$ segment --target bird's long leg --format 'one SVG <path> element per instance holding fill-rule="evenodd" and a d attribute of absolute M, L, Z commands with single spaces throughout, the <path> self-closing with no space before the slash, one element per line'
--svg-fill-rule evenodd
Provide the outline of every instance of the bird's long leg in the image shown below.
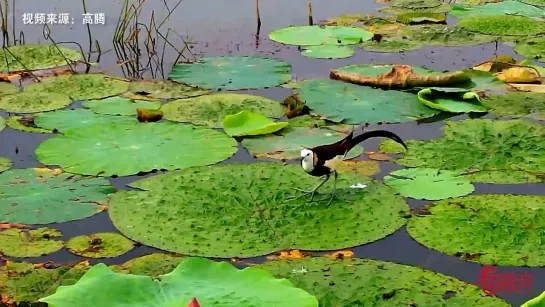
<path fill-rule="evenodd" d="M 329 206 L 331 202 L 335 199 L 342 200 L 338 197 L 337 193 L 336 184 L 338 176 L 338 174 L 335 170 L 334 174 L 334 178 L 333 191 L 330 196 L 328 203 L 327 202 L 326 206 Z M 349 203 L 348 201 L 344 200 L 342 201 Z"/>
<path fill-rule="evenodd" d="M 295 189 L 303 192 L 303 194 L 299 196 L 291 198 L 288 200 L 292 200 L 300 198 L 306 196 L 310 194 L 311 196 L 309 202 L 312 202 L 316 193 L 316 191 L 328 181 L 330 177 L 329 173 L 328 175 L 326 175 L 324 180 L 323 180 L 315 187 L 310 190 L 304 190 L 296 188 Z"/>

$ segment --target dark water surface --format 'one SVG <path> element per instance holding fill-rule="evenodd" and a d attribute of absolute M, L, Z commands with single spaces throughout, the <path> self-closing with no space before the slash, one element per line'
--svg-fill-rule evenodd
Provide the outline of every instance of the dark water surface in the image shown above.
<path fill-rule="evenodd" d="M 268 56 L 282 59 L 292 64 L 294 79 L 327 78 L 330 69 L 354 63 L 402 63 L 442 70 L 450 70 L 464 68 L 483 62 L 497 55 L 514 55 L 517 60 L 521 59 L 506 45 L 493 43 L 470 47 L 454 48 L 425 48 L 401 54 L 373 53 L 357 49 L 354 57 L 337 60 L 323 60 L 304 58 L 294 46 L 283 46 L 268 40 L 267 35 L 271 30 L 292 25 L 308 24 L 306 0 L 261 0 L 260 6 L 262 25 L 260 38 L 256 39 L 256 27 L 254 1 L 184 0 L 161 29 L 165 31 L 170 27 L 182 36 L 189 35 L 195 43 L 192 50 L 196 56 L 204 56 L 238 54 Z M 480 265 L 468 262 L 427 249 L 408 236 L 406 229 L 402 228 L 390 236 L 376 242 L 352 249 L 357 257 L 377 259 L 417 266 L 455 277 L 470 283 L 477 282 Z M 76 41 L 88 48 L 87 30 L 82 24 L 82 7 L 80 1 L 70 0 L 16 0 L 16 31 L 24 31 L 26 43 L 48 43 L 42 33 L 42 25 L 22 25 L 22 13 L 69 13 L 74 19 L 74 25 L 53 25 L 51 36 L 55 41 Z M 14 160 L 13 168 L 35 167 L 39 165 L 33 153 L 38 144 L 53 135 L 20 132 L 7 128 L 0 135 L 0 155 Z M 121 1 L 96 0 L 87 2 L 87 10 L 91 13 L 105 13 L 106 25 L 91 25 L 93 40 L 98 39 L 105 53 L 100 62 L 101 69 L 114 67 L 118 59 L 112 49 L 111 39 L 121 7 Z M 377 8 L 383 6 L 370 0 L 312 0 L 314 22 L 342 14 L 371 13 Z M 107 231 L 118 232 L 104 212 L 86 219 L 52 225 L 64 234 L 64 240 L 79 235 Z M 426 124 L 409 123 L 387 125 L 387 129 L 399 134 L 404 139 L 427 139 L 440 137 L 442 123 Z M 499 267 L 498 272 L 534 273 L 533 292 L 529 295 L 514 295 L 503 298 L 516 307 L 545 290 L 545 268 Z M 475 194 L 490 194 L 503 193 L 537 195 L 545 195 L 545 184 L 511 185 L 476 184 Z M 159 23 L 168 13 L 161 0 L 147 1 L 142 14 L 142 22 L 146 24 L 153 9 Z M 36 258 L 13 259 L 19 261 L 42 262 L 50 260 L 58 262 L 71 262 L 83 258 L 62 250 L 47 256 Z M 118 258 L 99 260 L 108 264 L 118 264 L 138 256 L 159 251 L 151 247 L 141 246 Z M 282 87 L 263 90 L 245 91 L 281 101 L 292 92 Z M 255 161 L 241 145 L 236 155 L 224 163 L 235 161 L 249 162 Z M 125 184 L 143 177 L 131 176 L 109 180 L 119 189 L 127 189 Z M 166 52 L 165 71 L 166 77 L 177 54 L 172 48 Z M 389 163 L 381 163 L 381 173 L 374 177 L 380 178 L 389 172 L 400 167 Z M 365 144 L 366 150 L 376 149 L 378 141 L 372 140 Z M 426 202 L 407 200 L 412 208 L 422 206 Z M 119 68 L 105 70 L 111 74 L 123 74 Z M 181 41 L 173 37 L 172 44 L 181 48 Z M 167 1 L 171 9 L 178 1 Z M 263 256 L 251 260 L 264 261 Z"/>

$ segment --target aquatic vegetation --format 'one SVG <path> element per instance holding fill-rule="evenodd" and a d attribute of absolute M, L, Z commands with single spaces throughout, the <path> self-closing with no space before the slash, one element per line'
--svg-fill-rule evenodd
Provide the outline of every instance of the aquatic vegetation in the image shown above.
<path fill-rule="evenodd" d="M 497 40 L 499 37 L 492 35 L 488 35 L 472 32 L 471 29 L 467 29 L 456 26 L 438 25 L 410 25 L 399 30 L 399 34 L 414 43 L 419 43 L 423 45 L 436 46 L 449 46 L 453 47 L 458 46 L 470 46 L 483 44 L 492 42 Z"/>
<path fill-rule="evenodd" d="M 129 91 L 136 94 L 155 99 L 171 99 L 175 98 L 180 99 L 194 97 L 202 95 L 209 94 L 211 90 L 202 89 L 175 82 L 168 80 L 146 81 L 132 81 L 129 86 Z"/>
<path fill-rule="evenodd" d="M 485 15 L 475 14 L 463 18 L 458 22 L 457 26 L 471 31 L 489 35 L 506 36 L 531 36 L 545 33 L 545 23 L 537 21 L 531 18 L 523 16 L 503 15 Z"/>
<path fill-rule="evenodd" d="M 232 115 L 227 115 L 224 119 L 222 125 L 225 133 L 231 136 L 244 136 L 261 135 L 273 133 L 282 129 L 288 125 L 288 122 L 275 122 L 262 114 L 246 111 L 242 111 Z"/>
<path fill-rule="evenodd" d="M 17 130 L 26 132 L 39 133 L 53 133 L 53 131 L 48 129 L 45 129 L 37 127 L 34 122 L 34 117 L 15 116 L 11 116 L 7 118 L 6 123 L 10 128 Z"/>
<path fill-rule="evenodd" d="M 392 0 L 390 6 L 384 7 L 379 9 L 379 12 L 390 14 L 400 15 L 401 14 L 418 12 L 421 13 L 433 13 L 437 14 L 450 12 L 451 8 L 451 5 L 447 3 L 435 0 Z"/>
<path fill-rule="evenodd" d="M 334 45 L 324 44 L 326 45 L 308 46 L 303 48 L 301 54 L 306 57 L 312 58 L 323 59 L 334 59 L 347 58 L 353 56 L 355 52 L 354 49 L 348 46 L 340 45 Z"/>
<path fill-rule="evenodd" d="M 77 255 L 93 258 L 108 258 L 120 256 L 126 253 L 134 248 L 134 243 L 121 235 L 116 233 L 95 233 L 90 235 L 85 235 L 74 237 L 66 242 L 66 246 L 69 251 Z"/>
<path fill-rule="evenodd" d="M 418 24 L 427 23 L 425 24 L 434 23 L 446 23 L 446 16 L 443 14 L 437 13 L 423 12 L 415 11 L 413 12 L 404 13 L 397 15 L 397 21 L 398 21 L 404 24 Z"/>
<path fill-rule="evenodd" d="M 368 40 L 372 38 L 373 34 L 365 29 L 357 27 L 333 26 L 294 26 L 275 30 L 269 33 L 269 38 L 276 42 L 289 45 L 308 46 L 337 45 L 347 45 L 360 43 Z"/>
<path fill-rule="evenodd" d="M 492 95 L 483 100 L 483 103 L 490 108 L 489 112 L 499 116 L 526 117 L 541 120 L 545 120 L 545 98 L 543 93 L 510 92 L 503 95 Z"/>
<path fill-rule="evenodd" d="M 0 51 L 0 72 L 10 72 L 45 69 L 68 65 L 76 61 L 83 60 L 81 53 L 78 51 L 61 46 L 32 44 L 20 45 L 10 46 L 5 50 Z"/>
<path fill-rule="evenodd" d="M 184 258 L 186 257 L 161 253 L 154 253 L 134 258 L 120 265 L 114 265 L 110 266 L 110 269 L 115 272 L 137 275 L 147 275 L 156 278 L 160 275 L 164 275 L 174 270 Z"/>
<path fill-rule="evenodd" d="M 545 300 L 545 290 L 544 292 L 540 294 L 540 295 L 524 303 L 521 307 L 538 307 L 542 305 Z"/>
<path fill-rule="evenodd" d="M 72 110 L 69 109 L 65 110 L 61 110 L 37 114 L 34 118 L 34 124 L 39 128 L 50 130 L 54 130 L 63 133 L 73 130 L 95 126 L 100 126 L 118 123 L 138 123 L 137 119 L 134 117 L 119 116 L 98 114 L 90 110 L 82 109 L 76 109 Z"/>
<path fill-rule="evenodd" d="M 133 100 L 121 97 L 110 97 L 100 100 L 88 100 L 83 102 L 82 106 L 98 114 L 113 115 L 136 116 L 137 114 L 136 109 L 141 108 L 151 109 L 156 110 L 161 107 L 161 103 L 153 101 Z M 68 114 L 78 114 L 76 113 L 65 113 Z"/>
<path fill-rule="evenodd" d="M 368 41 L 358 44 L 357 46 L 365 50 L 373 52 L 382 52 L 387 53 L 398 52 L 402 52 L 414 50 L 421 48 L 423 45 L 419 43 L 410 40 L 406 40 L 400 37 L 393 36 L 384 38 L 380 42 L 372 41 Z"/>
<path fill-rule="evenodd" d="M 9 169 L 11 166 L 13 162 L 9 159 L 4 157 L 0 157 L 0 173 L 1 173 Z"/>
<path fill-rule="evenodd" d="M 475 93 L 465 89 L 447 88 L 426 88 L 419 91 L 417 95 L 420 102 L 431 108 L 454 113 L 485 112 L 489 110 L 482 104 L 479 96 Z"/>
<path fill-rule="evenodd" d="M 462 70 L 471 80 L 468 84 L 468 86 L 463 86 L 464 88 L 471 89 L 471 91 L 499 91 L 501 92 L 507 90 L 508 87 L 506 83 L 498 79 L 496 75 L 487 71 L 483 71 L 474 69 L 466 69 Z"/>
<path fill-rule="evenodd" d="M 528 38 L 523 40 L 515 45 L 514 50 L 519 54 L 527 58 L 535 59 L 541 62 L 545 62 L 545 38 L 541 37 L 536 37 L 532 38 Z"/>
<path fill-rule="evenodd" d="M 4 117 L 0 116 L 0 131 L 2 131 L 6 126 L 6 119 L 5 121 Z"/>
<path fill-rule="evenodd" d="M 535 6 L 526 4 L 522 1 L 510 0 L 505 1 L 490 3 L 483 5 L 469 7 L 463 6 L 453 6 L 452 10 L 448 13 L 451 15 L 458 18 L 462 18 L 474 15 L 488 16 L 495 15 L 514 15 L 541 18 L 545 17 L 545 10 L 539 8 Z"/>
<path fill-rule="evenodd" d="M 64 94 L 40 92 L 22 92 L 17 94 L 6 95 L 0 98 L 0 109 L 7 112 L 18 113 L 35 113 L 54 110 L 64 108 L 72 103 L 70 97 Z"/>
<path fill-rule="evenodd" d="M 0 82 L 0 97 L 2 97 L 6 95 L 14 94 L 18 92 L 19 92 L 19 88 L 13 84 L 11 83 L 4 82 Z"/>
<path fill-rule="evenodd" d="M 49 254 L 57 251 L 64 247 L 64 242 L 58 239 L 63 235 L 58 230 L 45 227 L 35 229 L 23 229 L 11 228 L 0 231 L 0 253 L 7 256 L 16 257 L 37 257 Z"/>

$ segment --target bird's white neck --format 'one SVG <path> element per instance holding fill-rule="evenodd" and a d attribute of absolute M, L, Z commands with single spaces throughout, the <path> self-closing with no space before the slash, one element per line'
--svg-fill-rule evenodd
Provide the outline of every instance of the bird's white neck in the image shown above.
<path fill-rule="evenodd" d="M 311 156 L 309 156 L 302 159 L 301 165 L 304 171 L 308 173 L 312 171 L 314 168 L 313 161 L 313 157 Z"/>

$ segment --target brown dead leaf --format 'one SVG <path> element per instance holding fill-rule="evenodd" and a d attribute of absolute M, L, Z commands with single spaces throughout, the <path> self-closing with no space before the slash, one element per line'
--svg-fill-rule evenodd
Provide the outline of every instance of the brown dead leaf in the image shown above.
<path fill-rule="evenodd" d="M 310 253 L 302 252 L 299 250 L 290 250 L 286 251 L 282 251 L 278 254 L 266 256 L 267 260 L 289 260 L 306 258 L 311 256 L 311 254 Z"/>
<path fill-rule="evenodd" d="M 473 67 L 473 70 L 478 70 L 495 73 L 496 72 L 502 71 L 504 69 L 512 67 L 517 62 L 510 56 L 498 56 L 496 57 L 488 60 L 484 62 Z"/>
<path fill-rule="evenodd" d="M 499 80 L 508 83 L 540 83 L 540 77 L 539 73 L 536 69 L 529 67 L 509 67 L 511 68 L 503 69 L 502 71 L 495 74 Z"/>
<path fill-rule="evenodd" d="M 330 258 L 334 260 L 340 260 L 348 258 L 352 258 L 354 254 L 351 250 L 345 250 L 341 251 L 338 251 L 327 254 L 324 255 L 324 257 Z"/>
<path fill-rule="evenodd" d="M 142 108 L 138 108 L 136 109 L 137 113 L 137 118 L 139 122 L 156 122 L 162 119 L 163 115 L 163 112 L 159 110 L 155 110 Z"/>
<path fill-rule="evenodd" d="M 545 93 L 545 84 L 526 84 L 510 83 L 509 86 L 519 91 L 526 92 L 528 92 Z"/>
<path fill-rule="evenodd" d="M 53 76 L 68 75 L 72 75 L 73 73 L 74 72 L 70 69 L 53 69 L 51 72 Z"/>
<path fill-rule="evenodd" d="M 0 223 L 0 229 L 8 229 L 12 228 L 23 229 L 27 228 L 27 226 L 23 224 L 19 224 L 15 223 L 14 224 L 4 223 Z"/>
<path fill-rule="evenodd" d="M 8 73 L 0 73 L 0 81 L 8 82 L 12 82 L 10 81 L 20 78 L 20 75 L 16 73 L 6 74 Z"/>
<path fill-rule="evenodd" d="M 310 110 L 299 98 L 299 97 L 297 94 L 289 96 L 285 98 L 282 104 L 286 106 L 285 114 L 289 120 L 290 119 L 299 116 L 309 114 Z"/>
<path fill-rule="evenodd" d="M 387 154 L 379 152 L 375 152 L 371 151 L 372 152 L 366 152 L 366 153 L 370 160 L 371 159 L 377 161 L 391 161 L 393 158 Z"/>
<path fill-rule="evenodd" d="M 464 72 L 460 71 L 438 75 L 419 75 L 413 72 L 411 65 L 394 65 L 390 72 L 377 76 L 368 76 L 334 70 L 330 70 L 330 78 L 360 85 L 372 86 L 393 89 L 404 89 L 416 87 L 423 87 L 434 86 L 436 87 L 449 86 L 468 82 L 471 80 Z"/>

